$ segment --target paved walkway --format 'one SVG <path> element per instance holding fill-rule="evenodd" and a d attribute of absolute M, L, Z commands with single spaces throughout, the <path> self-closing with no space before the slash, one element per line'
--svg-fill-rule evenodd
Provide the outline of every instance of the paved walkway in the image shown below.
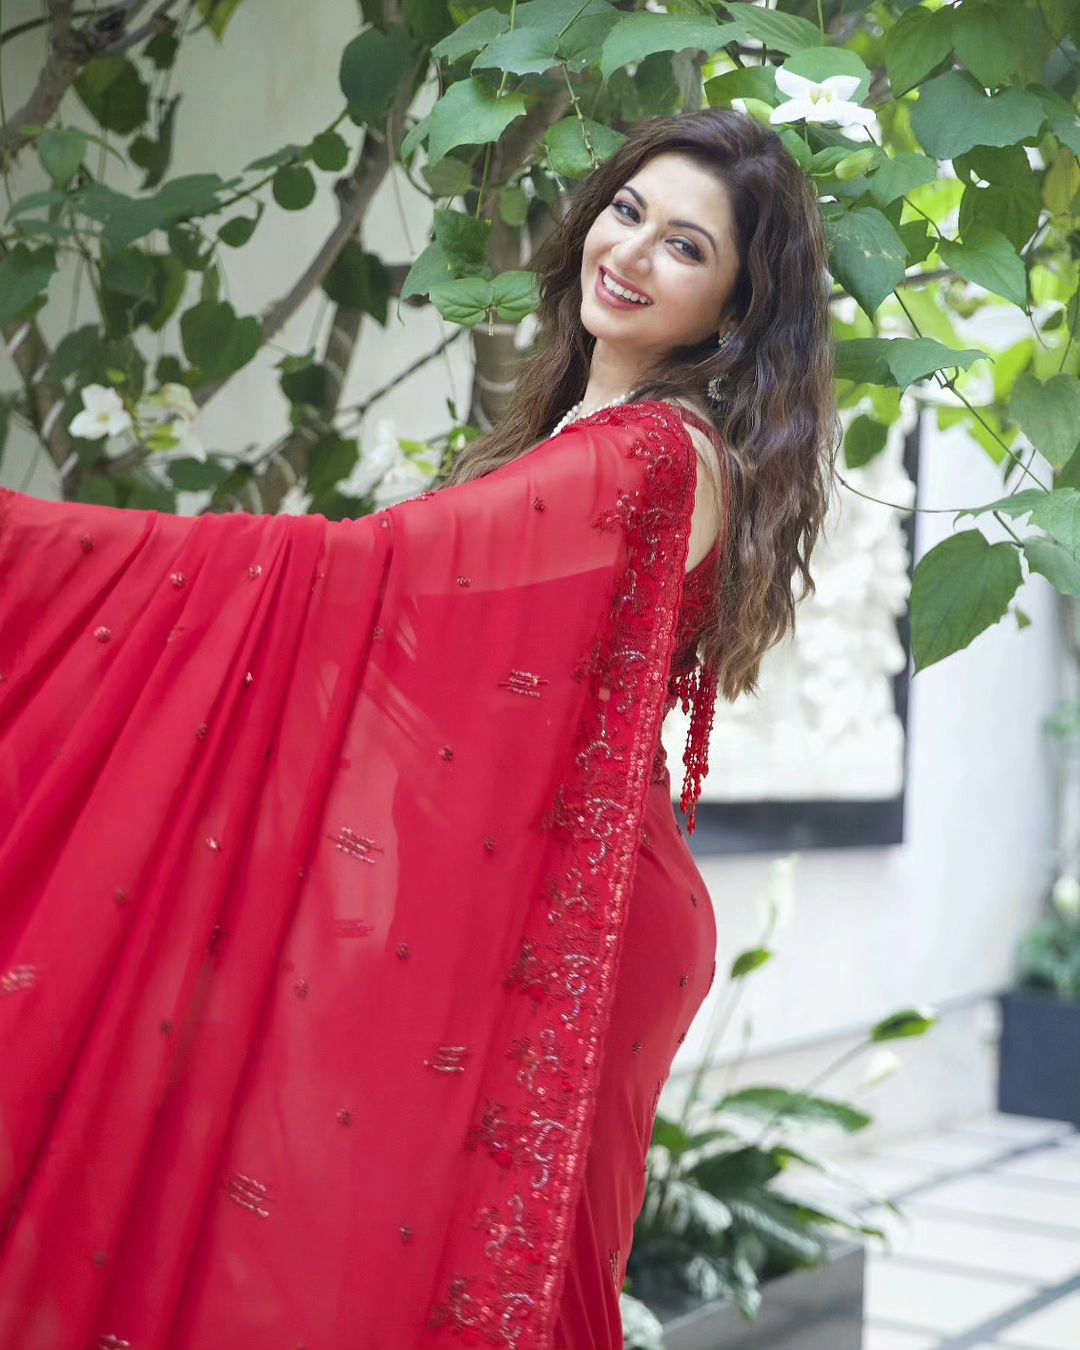
<path fill-rule="evenodd" d="M 875 1240 L 869 1249 L 863 1350 L 1080 1350 L 1080 1134 L 1068 1125 L 993 1114 L 970 1118 L 953 1126 L 836 1159 L 839 1165 L 903 1207 L 903 1220 L 879 1206 L 862 1211 L 890 1234 L 891 1252 Z"/>

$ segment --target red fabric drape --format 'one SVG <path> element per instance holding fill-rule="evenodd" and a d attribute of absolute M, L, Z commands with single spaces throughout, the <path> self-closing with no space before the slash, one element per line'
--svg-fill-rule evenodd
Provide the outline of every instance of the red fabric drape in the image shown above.
<path fill-rule="evenodd" d="M 659 732 L 687 551 L 696 457 L 678 416 L 662 403 L 599 412 L 496 473 L 356 521 L 238 515 L 186 518 L 0 495 L 0 1344 L 27 1350 L 400 1350 L 465 1342 L 537 1350 L 548 1345 L 582 1172 L 651 760 Z"/>

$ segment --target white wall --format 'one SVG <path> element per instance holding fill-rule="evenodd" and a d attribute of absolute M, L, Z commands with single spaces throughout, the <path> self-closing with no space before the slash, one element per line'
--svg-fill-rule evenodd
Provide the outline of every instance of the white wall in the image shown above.
<path fill-rule="evenodd" d="M 748 985 L 755 1059 L 742 1077 L 796 1084 L 857 1038 L 858 1031 L 897 1008 L 924 1002 L 955 1009 L 925 1042 L 900 1043 L 909 1068 L 876 1093 L 886 1131 L 982 1107 L 992 1085 L 991 1032 L 985 995 L 1008 978 L 1015 939 L 1034 915 L 1048 882 L 1052 821 L 1049 764 L 1038 723 L 1058 697 L 1060 661 L 1051 588 L 1038 576 L 1026 584 L 1021 604 L 1035 622 L 1021 634 L 1007 619 L 962 653 L 914 677 L 911 691 L 906 843 L 898 847 L 806 852 L 796 868 L 794 917 L 778 936 L 779 957 Z M 213 169 L 226 177 L 284 142 L 306 140 L 338 113 L 337 61 L 357 22 L 355 0 L 320 0 L 318 25 L 294 0 L 250 0 L 240 9 L 221 48 L 205 34 L 187 44 L 173 83 L 183 93 L 173 174 Z M 287 408 L 271 367 L 285 351 L 306 351 L 327 307 L 316 293 L 258 361 L 235 377 L 199 419 L 201 439 L 209 449 L 264 444 L 283 430 Z M 317 248 L 336 217 L 335 199 L 327 189 L 316 206 L 295 215 L 271 205 L 250 246 L 226 251 L 227 295 L 240 313 L 259 312 L 282 292 Z M 998 470 L 959 434 L 938 435 L 931 416 L 925 424 L 919 506 L 961 506 L 999 496 Z M 721 973 L 736 953 L 758 940 L 760 895 L 770 860 L 756 856 L 702 864 L 718 917 Z M 437 314 L 428 309 L 392 315 L 385 331 L 368 322 L 343 401 L 355 402 L 445 335 Z M 468 342 L 462 341 L 377 408 L 365 431 L 382 415 L 393 418 L 403 436 L 427 436 L 443 427 L 445 396 L 468 396 Z M 427 206 L 402 177 L 381 189 L 365 232 L 365 245 L 394 262 L 414 256 L 425 240 Z M 8 113 L 21 103 L 43 46 L 37 34 L 2 48 Z M 42 323 L 55 339 L 67 325 L 70 285 L 60 278 Z M 916 557 L 951 529 L 951 515 L 920 515 Z M 714 1009 L 710 998 L 677 1064 L 693 1066 Z M 26 441 L 8 449 L 0 478 L 21 487 Z M 37 14 L 37 0 L 18 0 L 4 9 L 8 25 Z M 41 186 L 28 156 L 14 177 L 17 193 Z M 47 468 L 31 478 L 29 490 L 44 496 L 55 491 Z M 64 112 L 76 124 L 82 111 L 72 98 Z M 10 365 L 4 358 L 0 380 L 9 385 Z M 165 348 L 179 347 L 170 327 Z M 125 186 L 110 167 L 107 181 Z M 734 1054 L 735 1035 L 721 1049 Z"/>

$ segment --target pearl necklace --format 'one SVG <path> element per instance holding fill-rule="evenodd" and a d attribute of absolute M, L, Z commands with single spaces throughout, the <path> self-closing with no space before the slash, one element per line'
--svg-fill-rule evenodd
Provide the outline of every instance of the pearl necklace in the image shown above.
<path fill-rule="evenodd" d="M 556 425 L 547 439 L 552 439 L 565 429 L 570 424 L 578 418 L 585 399 L 582 399 L 572 406 Z M 629 394 L 624 394 L 592 410 L 588 415 L 589 416 L 612 407 L 620 405 L 627 401 Z"/>

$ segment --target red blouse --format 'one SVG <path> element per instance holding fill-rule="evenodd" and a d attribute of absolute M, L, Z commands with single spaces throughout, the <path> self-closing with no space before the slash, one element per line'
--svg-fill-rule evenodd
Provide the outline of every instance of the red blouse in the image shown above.
<path fill-rule="evenodd" d="M 724 487 L 722 500 L 723 514 L 719 538 L 705 558 L 685 574 L 669 677 L 665 711 L 669 712 L 680 702 L 683 712 L 692 714 L 683 757 L 685 772 L 680 804 L 690 835 L 695 831 L 696 806 L 701 790 L 701 782 L 708 771 L 708 746 L 712 728 L 717 694 L 718 672 L 714 662 L 700 662 L 696 646 L 707 626 L 717 623 L 719 598 L 716 586 L 717 557 L 726 546 L 729 520 L 728 463 L 715 428 L 688 410 L 680 409 L 681 416 L 708 436 L 716 448 Z M 662 743 L 657 744 L 650 781 L 662 782 L 668 770 L 666 753 Z"/>

